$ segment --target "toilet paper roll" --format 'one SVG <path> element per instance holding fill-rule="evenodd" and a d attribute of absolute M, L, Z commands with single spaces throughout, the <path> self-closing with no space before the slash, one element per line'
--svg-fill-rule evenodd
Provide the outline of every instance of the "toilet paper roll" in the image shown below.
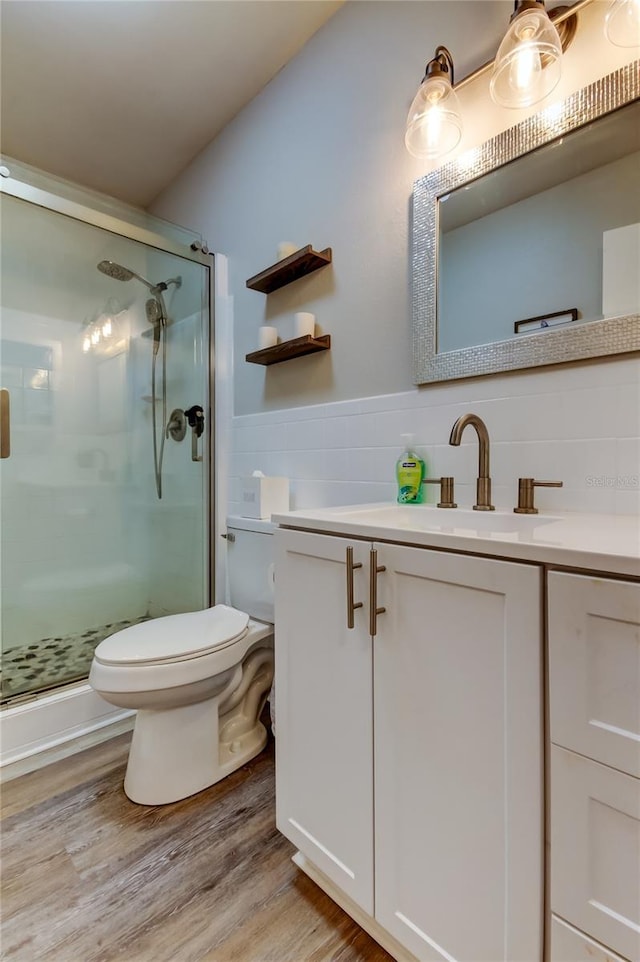
<path fill-rule="evenodd" d="M 291 242 L 283 241 L 278 244 L 277 251 L 277 259 L 281 260 L 289 256 L 294 253 L 299 249 L 297 245 Z"/>
<path fill-rule="evenodd" d="M 299 312 L 294 314 L 295 322 L 295 337 L 302 337 L 308 335 L 313 336 L 315 332 L 315 316 L 313 313 L 305 312 Z"/>
<path fill-rule="evenodd" d="M 278 341 L 278 336 L 277 329 L 272 326 L 261 326 L 259 329 L 259 349 L 264 349 L 276 345 Z"/>

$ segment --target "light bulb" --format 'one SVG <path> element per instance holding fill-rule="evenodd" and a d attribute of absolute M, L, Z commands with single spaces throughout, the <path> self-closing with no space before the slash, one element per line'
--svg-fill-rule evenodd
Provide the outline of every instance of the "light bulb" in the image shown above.
<path fill-rule="evenodd" d="M 103 338 L 110 338 L 113 333 L 113 327 L 111 318 L 107 317 L 104 321 L 102 325 L 101 331 Z"/>
<path fill-rule="evenodd" d="M 88 353 L 91 348 L 91 340 L 89 336 L 85 336 L 82 343 L 82 349 L 83 353 Z"/>
<path fill-rule="evenodd" d="M 92 345 L 96 345 L 99 343 L 101 336 L 100 331 L 96 328 L 94 328 L 91 333 L 90 337 Z"/>
<path fill-rule="evenodd" d="M 425 128 L 426 144 L 427 150 L 431 153 L 438 153 L 438 146 L 442 137 L 443 117 L 443 112 L 440 105 L 443 95 L 443 91 L 440 86 L 434 86 L 427 93 L 427 100 L 428 104 L 425 114 Z"/>
<path fill-rule="evenodd" d="M 510 84 L 518 91 L 523 92 L 537 84 L 542 67 L 540 56 L 534 46 L 525 42 L 519 49 L 510 68 Z"/>
<path fill-rule="evenodd" d="M 439 143 L 441 136 L 443 119 L 441 110 L 437 105 L 433 105 L 427 112 L 426 117 L 426 145 L 429 153 L 437 152 Z"/>

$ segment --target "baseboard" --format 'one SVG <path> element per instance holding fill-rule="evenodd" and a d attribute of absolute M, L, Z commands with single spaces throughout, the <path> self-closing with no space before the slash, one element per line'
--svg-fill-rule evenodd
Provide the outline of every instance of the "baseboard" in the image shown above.
<path fill-rule="evenodd" d="M 0 768 L 3 780 L 15 777 L 103 741 L 133 727 L 134 712 L 114 707 L 102 699 L 87 683 L 81 682 L 21 704 L 4 708 L 0 714 L 1 747 L 0 754 Z"/>
<path fill-rule="evenodd" d="M 334 883 L 299 851 L 292 856 L 292 861 L 309 877 L 361 927 L 398 962 L 418 962 L 417 958 L 407 950 L 391 935 L 338 888 Z"/>

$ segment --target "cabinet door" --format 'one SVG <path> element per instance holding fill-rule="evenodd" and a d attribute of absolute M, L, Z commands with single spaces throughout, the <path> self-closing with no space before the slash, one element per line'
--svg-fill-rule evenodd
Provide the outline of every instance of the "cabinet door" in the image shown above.
<path fill-rule="evenodd" d="M 367 570 L 370 546 L 338 538 L 279 529 L 276 533 L 275 630 L 276 686 L 276 803 L 278 828 L 307 857 L 365 911 L 373 915 L 373 793 L 372 654 L 368 623 Z M 346 547 L 353 546 L 355 562 L 364 566 L 354 572 L 355 599 L 364 605 L 355 612 L 355 629 L 347 629 L 346 588 Z"/>
<path fill-rule="evenodd" d="M 626 962 L 622 958 L 557 917 L 552 915 L 551 924 L 550 962 Z"/>
<path fill-rule="evenodd" d="M 378 618 L 378 635 L 374 638 L 376 899 L 376 919 L 422 962 L 540 962 L 542 955 L 542 864 L 543 860 L 542 699 L 540 570 L 535 567 L 397 546 L 376 545 L 386 572 L 379 574 L 379 604 L 387 608 Z"/>
<path fill-rule="evenodd" d="M 640 584 L 607 580 L 600 577 L 550 572 L 548 593 L 549 615 L 548 629 L 549 639 L 550 716 L 552 742 L 635 776 L 640 777 Z"/>
<path fill-rule="evenodd" d="M 553 745 L 551 754 L 551 910 L 631 962 L 640 962 L 640 780 Z"/>

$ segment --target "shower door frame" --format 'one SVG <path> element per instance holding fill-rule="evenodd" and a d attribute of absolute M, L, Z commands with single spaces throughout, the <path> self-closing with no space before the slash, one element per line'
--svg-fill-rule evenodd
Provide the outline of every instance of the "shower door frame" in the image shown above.
<path fill-rule="evenodd" d="M 70 218 L 99 228 L 115 235 L 124 237 L 200 265 L 207 270 L 208 312 L 208 349 L 205 354 L 209 373 L 206 379 L 206 395 L 203 406 L 208 413 L 205 423 L 208 456 L 203 459 L 205 504 L 203 513 L 208 539 L 204 562 L 205 598 L 205 607 L 213 604 L 216 594 L 215 577 L 216 565 L 215 510 L 215 474 L 213 467 L 215 460 L 215 386 L 212 382 L 214 374 L 215 347 L 214 343 L 215 325 L 214 321 L 215 267 L 214 255 L 195 250 L 138 225 L 26 183 L 10 176 L 0 176 L 0 192 Z"/>

